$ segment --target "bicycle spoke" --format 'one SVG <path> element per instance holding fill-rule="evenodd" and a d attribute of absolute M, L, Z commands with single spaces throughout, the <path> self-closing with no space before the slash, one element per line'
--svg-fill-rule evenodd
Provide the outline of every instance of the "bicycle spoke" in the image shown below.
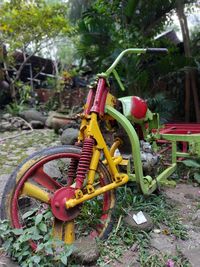
<path fill-rule="evenodd" d="M 57 181 L 52 178 L 47 174 L 44 172 L 43 167 L 43 166 L 39 168 L 35 170 L 35 172 L 31 178 L 36 182 L 46 188 L 52 192 L 54 192 L 58 189 L 62 187 L 61 186 Z"/>
<path fill-rule="evenodd" d="M 44 190 L 37 186 L 28 182 L 26 182 L 26 184 L 25 182 L 22 190 L 21 195 L 23 195 L 35 198 L 36 199 L 41 201 L 42 202 L 49 204 L 50 200 L 50 196 L 49 193 L 48 193 Z"/>

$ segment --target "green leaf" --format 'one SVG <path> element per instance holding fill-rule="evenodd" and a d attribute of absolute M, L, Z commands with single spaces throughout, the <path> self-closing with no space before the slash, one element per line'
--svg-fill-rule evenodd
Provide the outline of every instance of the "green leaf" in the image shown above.
<path fill-rule="evenodd" d="M 49 211 L 48 212 L 44 214 L 44 218 L 47 219 L 53 218 L 52 217 L 52 213 L 53 212 Z"/>
<path fill-rule="evenodd" d="M 35 235 L 31 238 L 34 240 L 39 240 L 43 238 L 43 236 L 41 235 Z"/>
<path fill-rule="evenodd" d="M 200 184 L 200 174 L 198 173 L 194 173 L 194 180 L 198 183 Z"/>
<path fill-rule="evenodd" d="M 47 228 L 46 224 L 42 223 L 39 224 L 39 229 L 43 232 L 47 232 Z"/>
<path fill-rule="evenodd" d="M 22 235 L 18 238 L 18 242 L 23 243 L 31 239 L 31 235 L 27 234 L 27 235 L 24 234 Z"/>
<path fill-rule="evenodd" d="M 42 221 L 43 215 L 41 213 L 37 215 L 35 219 L 35 225 L 37 225 Z"/>
<path fill-rule="evenodd" d="M 37 252 L 43 249 L 44 247 L 44 243 L 40 243 L 37 247 L 36 252 Z"/>
<path fill-rule="evenodd" d="M 36 211 L 37 210 L 33 210 L 26 212 L 22 217 L 22 219 L 25 219 L 29 217 L 35 213 Z"/>
<path fill-rule="evenodd" d="M 51 246 L 49 246 L 45 248 L 45 252 L 50 255 L 53 255 L 53 250 Z"/>
<path fill-rule="evenodd" d="M 65 265 L 67 265 L 67 260 L 68 260 L 67 256 L 63 255 L 61 258 L 61 262 Z"/>
<path fill-rule="evenodd" d="M 66 245 L 65 248 L 64 252 L 65 250 L 64 255 L 68 257 L 69 256 L 71 255 L 74 249 L 74 246 L 72 245 L 68 246 L 70 245 Z"/>
<path fill-rule="evenodd" d="M 23 234 L 23 229 L 13 229 L 12 231 L 15 235 L 19 235 Z"/>
<path fill-rule="evenodd" d="M 183 164 L 188 167 L 199 168 L 200 168 L 200 164 L 194 160 L 191 160 L 190 159 L 182 161 Z"/>
<path fill-rule="evenodd" d="M 32 257 L 32 260 L 35 261 L 33 262 L 37 264 L 41 261 L 41 257 L 37 255 L 36 255 Z"/>
<path fill-rule="evenodd" d="M 7 251 L 10 247 L 12 243 L 13 240 L 9 239 L 7 240 L 3 243 L 3 248 Z"/>

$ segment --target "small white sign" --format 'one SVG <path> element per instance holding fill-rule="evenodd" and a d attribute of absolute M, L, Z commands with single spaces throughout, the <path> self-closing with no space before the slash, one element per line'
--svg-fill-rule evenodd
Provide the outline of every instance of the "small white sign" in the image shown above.
<path fill-rule="evenodd" d="M 143 223 L 147 222 L 147 220 L 144 215 L 142 211 L 138 212 L 137 214 L 133 214 L 133 219 L 136 223 L 137 224 L 139 225 Z"/>

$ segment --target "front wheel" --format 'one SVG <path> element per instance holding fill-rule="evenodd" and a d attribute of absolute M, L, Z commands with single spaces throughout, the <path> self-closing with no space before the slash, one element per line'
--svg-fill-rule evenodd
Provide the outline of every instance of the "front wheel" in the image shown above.
<path fill-rule="evenodd" d="M 11 175 L 5 187 L 2 198 L 1 213 L 1 219 L 9 219 L 14 228 L 26 228 L 30 227 L 35 223 L 34 219 L 38 214 L 42 214 L 46 219 L 48 217 L 47 228 L 55 236 L 67 243 L 67 237 L 69 229 L 74 229 L 75 237 L 77 239 L 84 236 L 97 236 L 100 238 L 106 238 L 111 230 L 112 226 L 112 215 L 115 203 L 115 195 L 113 190 L 107 192 L 103 194 L 69 210 L 70 218 L 70 222 L 60 220 L 54 217 L 51 211 L 51 201 L 56 192 L 62 188 L 66 188 L 69 182 L 68 175 L 69 166 L 72 159 L 78 162 L 81 152 L 81 148 L 74 146 L 60 146 L 58 147 L 48 148 L 34 154 L 25 160 Z M 99 163 L 95 178 L 95 188 L 101 187 L 111 182 L 111 177 L 106 167 L 100 161 Z M 40 241 L 36 242 L 31 242 L 31 246 L 35 249 Z"/>

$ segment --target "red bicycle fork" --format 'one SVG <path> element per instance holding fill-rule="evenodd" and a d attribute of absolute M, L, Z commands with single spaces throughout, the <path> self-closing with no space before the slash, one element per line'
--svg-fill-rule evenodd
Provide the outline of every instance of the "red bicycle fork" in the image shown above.
<path fill-rule="evenodd" d="M 100 116 L 103 116 L 104 114 L 105 105 L 108 92 L 108 87 L 107 89 L 106 81 L 103 77 L 98 80 L 97 88 L 90 89 L 87 99 L 85 109 L 85 115 L 89 115 L 92 111 Z M 76 184 L 75 188 L 77 189 L 81 189 L 83 185 L 84 180 L 90 165 L 91 157 L 92 159 L 93 147 L 95 142 L 93 138 L 89 137 L 87 137 L 83 142 L 83 146 L 81 156 L 77 166 L 75 168 L 75 164 L 70 164 L 70 171 L 76 173 L 76 179 L 75 177 Z"/>
<path fill-rule="evenodd" d="M 86 103 L 85 115 L 89 115 L 91 113 L 89 112 L 94 112 L 101 116 L 104 115 L 104 111 L 108 92 L 108 88 L 106 84 L 106 80 L 104 78 L 100 78 L 97 85 L 97 87 L 95 90 L 94 88 L 89 91 Z"/>

